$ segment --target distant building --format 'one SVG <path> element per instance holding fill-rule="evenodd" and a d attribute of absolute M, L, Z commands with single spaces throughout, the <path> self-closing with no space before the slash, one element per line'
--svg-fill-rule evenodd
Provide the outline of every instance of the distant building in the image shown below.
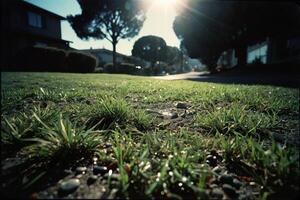
<path fill-rule="evenodd" d="M 253 42 L 250 46 L 250 43 L 247 48 L 247 64 L 257 63 L 266 64 L 272 64 L 291 63 L 300 64 L 300 36 L 294 36 L 287 39 L 281 39 L 267 38 L 264 40 Z M 228 68 L 233 67 L 237 65 L 238 61 L 235 50 L 234 49 L 230 49 L 223 52 L 220 57 L 217 64 Z"/>
<path fill-rule="evenodd" d="M 65 18 L 56 14 L 36 6 L 24 1 L 18 0 L 0 0 L 1 10 L 1 65 L 6 66 L 10 64 L 9 60 L 10 61 L 18 51 L 26 47 L 31 46 L 39 45 L 40 46 L 46 46 L 64 48 L 69 48 L 69 41 L 63 40 L 61 38 L 61 20 L 65 20 Z"/>
<path fill-rule="evenodd" d="M 112 63 L 113 59 L 113 52 L 109 50 L 105 49 L 86 49 L 84 50 L 79 50 L 79 51 L 92 54 L 98 58 L 100 64 L 104 65 L 108 63 Z M 124 55 L 125 54 L 116 53 L 116 62 L 119 63 L 129 63 L 137 65 L 143 67 L 150 67 L 150 62 L 148 62 L 136 57 Z"/>

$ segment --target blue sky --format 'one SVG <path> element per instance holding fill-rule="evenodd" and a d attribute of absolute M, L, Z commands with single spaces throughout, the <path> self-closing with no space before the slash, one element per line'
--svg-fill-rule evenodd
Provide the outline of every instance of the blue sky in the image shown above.
<path fill-rule="evenodd" d="M 147 13 L 147 18 L 138 36 L 134 37 L 129 40 L 125 39 L 120 41 L 117 46 L 117 51 L 127 55 L 131 55 L 131 50 L 135 41 L 139 38 L 146 35 L 156 35 L 164 38 L 164 39 L 168 45 L 173 46 L 179 47 L 180 43 L 175 34 L 172 27 L 173 21 L 176 15 L 176 12 L 173 5 L 164 2 L 169 2 L 175 0 L 150 0 L 148 1 L 156 2 L 149 9 Z M 62 16 L 72 15 L 81 13 L 81 9 L 79 5 L 76 0 L 26 0 L 26 1 Z M 84 41 L 77 37 L 76 34 L 67 21 L 62 21 L 62 39 L 68 40 L 73 42 L 70 46 L 78 49 L 99 48 L 104 48 L 112 50 L 111 43 L 105 40 L 97 40 L 91 39 L 88 41 Z"/>

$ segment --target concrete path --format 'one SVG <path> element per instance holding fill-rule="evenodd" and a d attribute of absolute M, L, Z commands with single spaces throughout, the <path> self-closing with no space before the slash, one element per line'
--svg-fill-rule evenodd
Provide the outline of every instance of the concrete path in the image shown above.
<path fill-rule="evenodd" d="M 247 72 L 239 71 L 240 72 L 233 71 L 230 71 L 211 75 L 207 72 L 192 72 L 181 74 L 174 75 L 158 76 L 152 76 L 152 78 L 166 80 L 189 80 L 201 82 L 205 82 L 235 84 L 259 85 L 268 85 L 288 87 L 296 88 L 300 88 L 300 78 L 299 74 L 283 73 L 262 73 L 255 71 L 251 72 Z"/>
<path fill-rule="evenodd" d="M 152 78 L 167 80 L 177 80 L 192 79 L 196 79 L 208 74 L 208 72 L 190 72 L 186 73 L 173 75 L 157 76 L 152 76 Z"/>

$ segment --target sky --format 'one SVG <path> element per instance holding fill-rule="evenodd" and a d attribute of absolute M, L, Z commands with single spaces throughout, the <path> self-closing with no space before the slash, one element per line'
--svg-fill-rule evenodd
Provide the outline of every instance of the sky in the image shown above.
<path fill-rule="evenodd" d="M 176 16 L 176 12 L 174 7 L 172 3 L 176 0 L 148 0 L 154 2 L 147 12 L 146 19 L 142 28 L 137 36 L 129 40 L 127 39 L 120 40 L 117 46 L 117 52 L 127 55 L 131 55 L 131 51 L 135 41 L 141 37 L 147 35 L 154 35 L 162 37 L 166 41 L 167 45 L 172 46 L 179 47 L 180 43 L 175 34 L 172 27 L 173 26 L 173 22 Z M 65 17 L 70 14 L 73 15 L 81 13 L 81 9 L 79 5 L 76 0 L 24 0 L 45 9 Z M 70 46 L 77 49 L 104 48 L 112 50 L 112 44 L 106 40 L 99 40 L 89 39 L 89 41 L 84 41 L 78 38 L 76 34 L 68 22 L 64 20 L 61 24 L 62 32 L 62 39 L 74 42 L 70 44 Z"/>

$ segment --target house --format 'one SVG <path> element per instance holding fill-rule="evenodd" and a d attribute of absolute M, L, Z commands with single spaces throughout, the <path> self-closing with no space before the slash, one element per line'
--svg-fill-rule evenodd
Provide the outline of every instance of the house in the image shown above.
<path fill-rule="evenodd" d="M 90 48 L 92 49 L 88 49 L 80 50 L 80 51 L 85 53 L 89 53 L 97 57 L 100 65 L 102 65 L 102 68 L 105 64 L 109 63 L 112 63 L 113 59 L 113 52 L 109 50 L 103 48 L 101 49 L 94 49 Z M 139 58 L 133 56 L 129 56 L 116 52 L 116 62 L 119 63 L 129 63 L 134 64 L 138 66 L 145 67 L 150 67 L 150 62 L 145 61 Z"/>
<path fill-rule="evenodd" d="M 296 64 L 300 65 L 300 36 L 290 36 L 292 37 L 277 39 L 268 37 L 263 40 L 259 41 L 255 41 L 247 46 L 247 65 L 250 65 L 254 63 L 267 64 L 282 64 L 287 63 L 291 64 Z M 238 62 L 236 55 L 235 49 L 230 49 L 223 52 L 220 57 L 218 61 L 218 65 L 225 66 L 223 67 L 230 68 L 236 66 Z"/>
<path fill-rule="evenodd" d="M 46 10 L 24 1 L 18 0 L 0 0 L 1 10 L 1 67 L 6 67 L 10 65 L 10 62 L 19 51 L 29 46 L 36 46 L 34 45 L 44 46 L 64 48 L 69 48 L 69 41 L 61 39 L 61 20 L 65 20 L 65 18 L 61 16 Z"/>

